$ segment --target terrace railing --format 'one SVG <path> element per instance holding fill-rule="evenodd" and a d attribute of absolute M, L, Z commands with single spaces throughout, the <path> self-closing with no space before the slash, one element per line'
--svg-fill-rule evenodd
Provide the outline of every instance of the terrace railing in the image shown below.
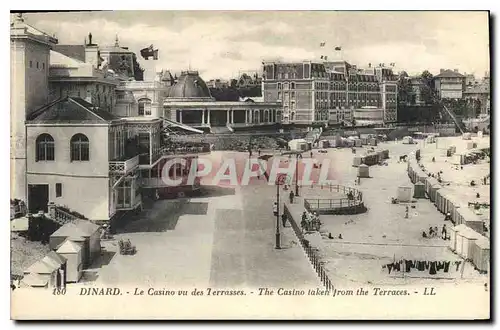
<path fill-rule="evenodd" d="M 330 279 L 322 261 L 319 254 L 318 249 L 311 247 L 308 240 L 304 236 L 302 229 L 298 225 L 288 208 L 286 204 L 284 206 L 284 214 L 286 215 L 287 219 L 291 225 L 294 232 L 309 261 L 313 267 L 319 278 L 321 282 L 328 291 L 332 291 L 334 287 L 333 283 Z"/>
<path fill-rule="evenodd" d="M 109 164 L 109 171 L 110 173 L 121 174 L 126 174 L 133 170 L 134 169 L 139 165 L 139 155 L 138 155 L 129 159 L 121 161 L 110 161 Z"/>

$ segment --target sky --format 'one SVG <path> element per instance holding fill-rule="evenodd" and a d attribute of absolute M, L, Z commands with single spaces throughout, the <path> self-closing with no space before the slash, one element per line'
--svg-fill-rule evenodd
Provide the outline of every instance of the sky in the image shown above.
<path fill-rule="evenodd" d="M 187 69 L 198 70 L 204 80 L 235 77 L 242 72 L 261 70 L 262 61 L 278 60 L 285 61 L 320 60 L 320 55 L 327 55 L 329 60 L 341 59 L 361 67 L 381 63 L 395 63 L 395 72 L 404 70 L 412 75 L 427 70 L 436 75 L 441 68 L 457 69 L 462 73 L 472 73 L 481 78 L 489 68 L 489 25 L 487 12 L 435 12 L 411 11 L 403 12 L 293 11 L 104 11 L 101 12 L 41 13 L 25 13 L 26 22 L 50 34 L 55 34 L 61 44 L 82 44 L 90 31 L 93 36 L 93 42 L 102 45 L 113 45 L 118 34 L 120 46 L 125 46 L 137 53 L 141 66 L 159 71 L 164 68 L 176 72 Z M 159 50 L 159 61 L 144 61 L 139 54 L 139 50 L 151 44 Z M 341 47 L 343 51 L 335 51 L 335 47 Z M 319 47 L 322 42 L 326 43 L 324 47 Z"/>

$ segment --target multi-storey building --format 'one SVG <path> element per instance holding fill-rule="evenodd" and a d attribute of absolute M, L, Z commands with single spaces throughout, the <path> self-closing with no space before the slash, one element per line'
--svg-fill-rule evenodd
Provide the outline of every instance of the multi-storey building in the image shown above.
<path fill-rule="evenodd" d="M 99 46 L 90 42 L 82 46 L 67 45 L 51 52 L 58 40 L 28 25 L 19 14 L 11 25 L 11 171 L 11 197 L 26 201 L 30 213 L 47 212 L 49 202 L 71 209 L 96 222 L 110 222 L 121 212 L 141 206 L 143 193 L 156 195 L 152 192 L 182 193 L 197 187 L 197 183 L 187 182 L 187 171 L 201 152 L 209 152 L 209 145 L 184 146 L 174 154 L 171 146 L 162 143 L 163 120 L 158 117 L 168 82 L 163 79 L 166 75 L 162 74 L 156 81 L 134 82 L 129 69 L 116 73 L 107 63 L 105 51 L 102 60 Z M 165 174 L 172 180 L 182 179 L 180 186 L 170 187 L 164 182 L 165 176 L 163 168 L 167 160 L 176 157 L 183 157 L 186 161 L 185 165 L 178 164 Z M 116 96 L 122 94 L 127 95 L 123 99 Z M 64 216 L 61 210 L 55 213 Z"/>
<path fill-rule="evenodd" d="M 457 69 L 453 70 L 449 70 L 441 69 L 439 74 L 434 77 L 434 87 L 437 93 L 439 98 L 444 99 L 461 99 L 465 84 L 466 77 L 459 73 Z"/>
<path fill-rule="evenodd" d="M 19 13 L 11 24 L 10 34 L 11 70 L 10 74 L 11 84 L 11 153 L 10 157 L 11 167 L 11 197 L 26 200 L 26 138 L 24 120 L 36 109 L 49 101 L 49 76 L 50 50 L 59 40 L 26 23 Z"/>
<path fill-rule="evenodd" d="M 352 122 L 354 113 L 361 115 L 357 119 L 364 120 L 362 113 L 364 108 L 369 107 L 372 113 L 374 107 L 381 113 L 376 116 L 383 118 L 382 123 L 396 121 L 397 93 L 396 77 L 392 74 L 392 70 L 383 68 L 375 68 L 363 71 L 344 61 L 315 63 L 317 62 L 303 61 L 305 62 L 285 63 L 269 62 L 264 64 L 263 69 L 264 73 L 262 86 L 264 102 L 281 101 L 283 106 L 283 123 L 310 124 L 314 123 L 329 124 L 338 124 L 344 122 Z"/>

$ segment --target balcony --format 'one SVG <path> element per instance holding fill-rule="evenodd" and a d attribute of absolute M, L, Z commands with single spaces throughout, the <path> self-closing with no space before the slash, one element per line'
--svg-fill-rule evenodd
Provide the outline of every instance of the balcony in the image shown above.
<path fill-rule="evenodd" d="M 138 155 L 129 159 L 120 161 L 117 160 L 109 162 L 109 172 L 115 174 L 126 174 L 138 167 L 139 163 L 139 155 Z"/>

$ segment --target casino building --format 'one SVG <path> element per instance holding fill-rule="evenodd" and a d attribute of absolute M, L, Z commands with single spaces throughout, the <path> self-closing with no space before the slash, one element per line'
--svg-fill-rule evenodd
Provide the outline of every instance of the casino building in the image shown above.
<path fill-rule="evenodd" d="M 167 88 L 166 94 L 163 104 L 163 112 L 162 117 L 183 124 L 208 132 L 214 132 L 233 131 L 239 128 L 245 127 L 274 125 L 280 123 L 282 115 L 281 103 L 276 100 L 267 102 L 257 102 L 251 100 L 233 102 L 223 101 L 216 101 L 211 95 L 208 87 L 197 71 L 183 71 L 179 77 L 177 82 Z"/>

